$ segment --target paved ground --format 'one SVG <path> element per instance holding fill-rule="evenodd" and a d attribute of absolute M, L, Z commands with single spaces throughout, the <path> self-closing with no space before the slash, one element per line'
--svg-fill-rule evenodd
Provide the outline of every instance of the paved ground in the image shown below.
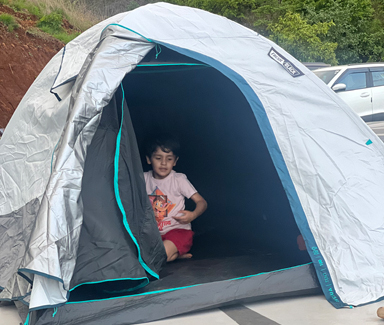
<path fill-rule="evenodd" d="M 315 295 L 296 298 L 276 299 L 262 302 L 219 309 L 215 309 L 203 312 L 193 313 L 167 319 L 150 323 L 152 325 L 251 325 L 345 325 L 384 325 L 384 321 L 376 316 L 376 312 L 379 307 L 384 306 L 384 302 L 372 304 L 351 309 L 347 308 L 337 310 L 326 301 L 323 295 Z M 22 322 L 18 315 L 15 307 L 10 306 L 0 307 L 0 325 L 18 325 Z"/>
<path fill-rule="evenodd" d="M 351 309 L 347 308 L 337 310 L 328 303 L 323 295 L 314 295 L 295 298 L 277 299 L 244 305 L 236 305 L 231 307 L 219 308 L 203 312 L 193 313 L 160 321 L 149 323 L 153 325 L 223 325 L 305 325 L 384 325 L 384 321 L 376 316 L 376 312 L 379 307 L 384 306 L 384 301 Z M 19 325 L 21 320 L 14 306 L 0 306 L 0 325 Z M 384 122 L 369 122 L 368 124 L 380 138 L 384 142 Z"/>

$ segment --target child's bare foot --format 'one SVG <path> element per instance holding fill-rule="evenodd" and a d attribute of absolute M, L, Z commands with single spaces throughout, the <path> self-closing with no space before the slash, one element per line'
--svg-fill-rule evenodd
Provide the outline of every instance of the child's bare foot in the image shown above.
<path fill-rule="evenodd" d="M 188 253 L 186 254 L 185 254 L 178 256 L 178 259 L 187 259 L 192 258 L 192 254 Z"/>
<path fill-rule="evenodd" d="M 381 318 L 384 318 L 384 307 L 380 307 L 377 311 L 377 316 Z"/>

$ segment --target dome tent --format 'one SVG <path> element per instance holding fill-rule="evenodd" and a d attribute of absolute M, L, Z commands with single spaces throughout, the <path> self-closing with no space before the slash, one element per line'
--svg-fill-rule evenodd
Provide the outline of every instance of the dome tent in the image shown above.
<path fill-rule="evenodd" d="M 254 32 L 229 20 L 200 10 L 157 3 L 115 16 L 93 27 L 71 42 L 50 61 L 26 94 L 7 127 L 1 141 L 1 217 L 0 300 L 22 300 L 31 308 L 29 323 L 51 324 L 55 321 L 68 324 L 134 323 L 158 319 L 184 312 L 235 302 L 310 291 L 319 286 L 312 276 L 313 269 L 326 297 L 336 308 L 367 303 L 383 297 L 382 277 L 384 266 L 382 213 L 384 145 L 350 108 L 312 73 L 277 45 Z M 162 268 L 164 251 L 145 190 L 140 159 L 141 144 L 146 134 L 155 130 L 171 130 L 181 135 L 183 150 L 178 166 L 209 202 L 209 210 L 193 224 L 196 234 L 193 260 L 171 263 Z M 309 254 L 298 252 L 295 241 L 300 232 L 304 237 Z"/>

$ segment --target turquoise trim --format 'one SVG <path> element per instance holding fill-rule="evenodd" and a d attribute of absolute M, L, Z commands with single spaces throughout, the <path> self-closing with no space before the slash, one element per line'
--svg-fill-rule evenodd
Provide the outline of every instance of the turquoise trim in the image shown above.
<path fill-rule="evenodd" d="M 91 284 L 95 284 L 107 282 L 117 281 L 134 280 L 145 280 L 149 282 L 148 278 L 146 277 L 142 277 L 144 278 L 129 278 L 111 279 L 99 281 L 88 282 L 82 283 L 77 285 L 68 291 L 72 291 L 74 290 L 78 287 L 84 285 Z"/>
<path fill-rule="evenodd" d="M 210 282 L 206 283 L 198 284 L 187 286 L 174 288 L 148 292 L 137 294 L 125 296 L 115 297 L 102 299 L 92 300 L 81 301 L 71 302 L 67 302 L 67 304 L 73 304 L 90 302 L 101 301 L 111 300 L 124 298 L 142 296 L 156 294 L 160 293 L 176 291 L 191 288 L 211 283 L 213 282 Z M 287 270 L 293 269 L 307 265 L 314 264 L 311 262 L 308 263 L 296 266 L 285 268 L 269 272 L 264 272 L 253 275 L 246 276 L 235 278 L 224 280 L 222 281 L 224 282 L 241 280 L 267 274 L 275 273 Z M 214 281 L 217 282 L 222 282 L 220 281 Z"/>
<path fill-rule="evenodd" d="M 28 312 L 26 320 L 24 324 L 24 325 L 28 325 L 29 323 L 30 312 L 29 314 Z"/>
<path fill-rule="evenodd" d="M 366 143 L 366 145 L 369 145 L 373 143 L 372 140 L 369 139 Z"/>
<path fill-rule="evenodd" d="M 157 60 L 159 55 L 160 55 L 160 54 L 162 50 L 160 45 L 158 44 L 157 43 L 155 48 L 156 50 L 156 55 L 155 59 Z"/>
<path fill-rule="evenodd" d="M 123 96 L 122 95 L 121 118 L 120 128 L 119 130 L 116 142 L 116 149 L 114 163 L 114 187 L 116 200 L 119 208 L 123 216 L 123 221 L 124 225 L 132 240 L 136 246 L 138 251 L 138 258 L 139 262 L 146 271 L 150 274 L 157 279 L 159 279 L 159 275 L 153 271 L 146 265 L 141 256 L 140 247 L 136 239 L 133 234 L 127 221 L 127 216 L 120 197 L 118 179 L 119 165 L 120 149 L 121 135 L 123 123 L 123 114 L 124 110 L 123 106 L 124 104 L 125 96 L 124 89 L 121 83 L 121 88 Z"/>
<path fill-rule="evenodd" d="M 57 308 L 56 306 L 54 309 L 54 311 L 52 315 L 53 319 L 54 318 L 56 314 L 58 309 Z"/>
<path fill-rule="evenodd" d="M 119 24 L 113 23 L 108 25 L 102 30 L 101 35 L 103 34 L 104 30 L 110 26 L 117 26 L 123 28 L 132 32 L 138 35 L 143 38 L 149 42 L 153 43 L 153 41 L 149 39 L 137 32 L 131 29 L 126 27 Z"/>
<path fill-rule="evenodd" d="M 166 66 L 199 66 L 210 67 L 210 66 L 205 64 L 191 63 L 161 63 L 157 64 L 138 64 L 137 67 L 143 67 Z"/>

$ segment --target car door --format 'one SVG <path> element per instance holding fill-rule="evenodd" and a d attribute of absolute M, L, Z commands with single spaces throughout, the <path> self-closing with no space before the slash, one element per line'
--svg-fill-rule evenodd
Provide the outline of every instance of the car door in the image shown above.
<path fill-rule="evenodd" d="M 334 84 L 334 85 L 342 83 L 346 85 L 345 90 L 339 91 L 337 93 L 354 111 L 366 121 L 371 121 L 372 117 L 372 88 L 369 87 L 369 79 L 368 81 L 369 73 L 368 68 L 360 68 L 358 69 L 348 69 Z"/>
<path fill-rule="evenodd" d="M 384 66 L 382 67 L 375 67 L 369 69 L 372 77 L 372 86 L 373 84 L 372 91 L 372 120 L 375 121 L 380 120 L 384 120 Z"/>

